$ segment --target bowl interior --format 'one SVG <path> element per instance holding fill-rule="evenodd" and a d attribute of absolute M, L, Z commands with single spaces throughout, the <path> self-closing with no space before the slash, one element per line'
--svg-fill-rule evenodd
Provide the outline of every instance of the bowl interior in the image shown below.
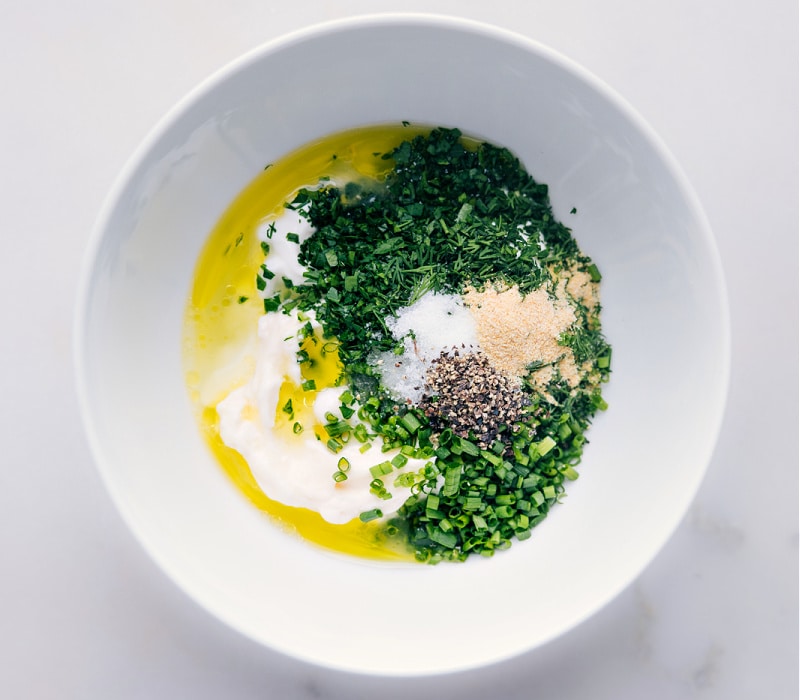
<path fill-rule="evenodd" d="M 445 18 L 386 17 L 335 24 L 303 32 L 254 52 L 214 76 L 170 113 L 135 155 L 116 184 L 99 219 L 86 265 L 76 327 L 78 384 L 91 445 L 105 481 L 130 527 L 163 569 L 198 602 L 238 630 L 282 652 L 328 666 L 371 673 L 420 674 L 462 669 L 505 658 L 547 641 L 592 614 L 634 579 L 674 530 L 699 485 L 715 441 L 723 409 L 728 367 L 727 310 L 719 261 L 707 223 L 681 173 L 644 123 L 615 95 L 581 69 L 535 43 L 486 27 Z M 189 404 L 181 363 L 182 319 L 194 266 L 207 234 L 233 198 L 266 164 L 316 138 L 345 128 L 400 120 L 455 127 L 512 149 L 538 180 L 549 184 L 555 212 L 602 270 L 603 327 L 614 350 L 612 379 L 603 393 L 611 407 L 594 422 L 579 479 L 531 539 L 491 559 L 434 567 L 377 565 L 328 554 L 280 532 L 239 494 L 214 462 L 201 439 Z"/>

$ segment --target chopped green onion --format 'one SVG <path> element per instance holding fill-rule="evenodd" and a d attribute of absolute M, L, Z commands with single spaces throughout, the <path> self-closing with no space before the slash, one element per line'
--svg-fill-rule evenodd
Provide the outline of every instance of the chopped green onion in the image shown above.
<path fill-rule="evenodd" d="M 359 442 L 363 443 L 367 441 L 368 435 L 365 427 L 362 423 L 358 423 L 355 427 L 353 432 L 354 436 Z"/>
<path fill-rule="evenodd" d="M 396 469 L 400 469 L 405 466 L 408 462 L 408 458 L 401 453 L 394 457 L 391 461 L 391 465 Z"/>
<path fill-rule="evenodd" d="M 567 479 L 572 481 L 576 480 L 579 476 L 578 472 L 570 466 L 566 466 L 566 467 L 562 469 L 562 472 Z"/>
<path fill-rule="evenodd" d="M 466 498 L 463 506 L 464 510 L 481 510 L 484 504 L 482 498 L 479 496 L 470 496 Z"/>
<path fill-rule="evenodd" d="M 430 539 L 448 549 L 452 549 L 458 542 L 458 537 L 454 533 L 448 532 L 444 532 L 440 529 L 436 528 L 430 534 Z"/>
<path fill-rule="evenodd" d="M 392 472 L 392 465 L 389 461 L 385 461 L 370 468 L 370 474 L 374 477 L 379 477 L 388 474 Z"/>
<path fill-rule="evenodd" d="M 541 456 L 545 456 L 556 446 L 556 442 L 549 436 L 545 436 L 542 440 L 538 442 L 536 446 L 538 454 Z"/>
<path fill-rule="evenodd" d="M 463 453 L 468 455 L 478 457 L 481 453 L 480 449 L 476 445 L 471 442 L 467 440 L 462 438 L 460 442 L 460 446 Z"/>
<path fill-rule="evenodd" d="M 409 488 L 413 486 L 416 482 L 416 478 L 414 474 L 409 472 L 399 473 L 394 482 L 394 486 L 398 487 Z"/>
<path fill-rule="evenodd" d="M 410 411 L 401 416 L 400 420 L 404 427 L 412 434 L 416 433 L 417 431 L 422 425 L 418 418 Z"/>
<path fill-rule="evenodd" d="M 498 466 L 502 464 L 503 459 L 492 452 L 484 450 L 483 449 L 480 453 L 482 457 L 488 461 L 494 466 Z"/>
<path fill-rule="evenodd" d="M 442 495 L 446 496 L 446 497 L 455 495 L 458 491 L 461 477 L 461 471 L 460 467 L 450 467 L 445 472 L 445 482 L 442 491 Z"/>
<path fill-rule="evenodd" d="M 352 430 L 350 424 L 345 421 L 338 421 L 338 420 L 324 425 L 324 429 L 330 437 L 340 437 Z"/>

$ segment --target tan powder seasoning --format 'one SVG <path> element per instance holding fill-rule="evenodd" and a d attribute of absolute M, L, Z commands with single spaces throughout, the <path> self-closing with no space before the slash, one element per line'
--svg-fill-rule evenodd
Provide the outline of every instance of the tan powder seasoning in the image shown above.
<path fill-rule="evenodd" d="M 554 298 L 543 288 L 532 291 L 523 297 L 517 286 L 499 290 L 489 286 L 480 291 L 471 287 L 466 290 L 464 299 L 475 319 L 479 345 L 494 367 L 517 380 L 528 374 L 528 366 L 532 363 L 545 365 L 531 373 L 530 379 L 542 388 L 552 380 L 556 369 L 571 388 L 577 386 L 581 378 L 571 349 L 559 344 L 559 339 L 576 321 L 575 312 L 567 297 L 564 285 L 558 285 Z"/>
<path fill-rule="evenodd" d="M 580 271 L 573 267 L 562 272 L 559 282 L 570 296 L 584 305 L 591 314 L 595 311 L 599 303 L 598 284 L 592 281 L 591 277 L 586 271 Z"/>

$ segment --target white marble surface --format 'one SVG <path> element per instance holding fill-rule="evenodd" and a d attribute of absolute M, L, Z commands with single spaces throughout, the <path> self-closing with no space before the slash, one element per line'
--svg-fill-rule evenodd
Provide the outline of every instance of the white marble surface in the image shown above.
<path fill-rule="evenodd" d="M 0 487 L 0 698 L 406 698 L 627 698 L 790 699 L 798 696 L 798 287 L 798 9 L 795 0 L 729 0 L 504 2 L 424 0 L 393 3 L 371 1 L 159 0 L 0 0 L 0 88 L 0 191 L 5 214 L 0 257 L 0 442 L 2 449 Z M 281 657 L 236 635 L 185 598 L 156 568 L 123 526 L 92 464 L 79 420 L 71 375 L 71 328 L 77 270 L 95 216 L 118 170 L 158 118 L 208 73 L 265 40 L 321 20 L 386 10 L 425 10 L 480 19 L 527 34 L 574 58 L 622 93 L 659 132 L 692 180 L 716 232 L 729 286 L 733 328 L 733 367 L 729 406 L 711 467 L 694 504 L 672 540 L 635 583 L 591 620 L 543 648 L 493 667 L 445 677 L 385 681 L 331 672 Z"/>

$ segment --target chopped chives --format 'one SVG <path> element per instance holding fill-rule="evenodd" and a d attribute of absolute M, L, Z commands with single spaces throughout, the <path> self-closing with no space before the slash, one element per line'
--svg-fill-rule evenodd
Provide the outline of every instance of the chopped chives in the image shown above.
<path fill-rule="evenodd" d="M 413 473 L 408 472 L 404 472 L 397 476 L 394 482 L 394 486 L 398 487 L 409 488 L 413 486 L 416 482 L 416 478 Z"/>
<path fill-rule="evenodd" d="M 565 478 L 572 481 L 576 480 L 579 476 L 578 472 L 568 465 L 562 469 L 562 473 L 564 474 Z"/>
<path fill-rule="evenodd" d="M 355 439 L 362 443 L 366 442 L 368 438 L 368 435 L 365 427 L 361 422 L 354 428 L 353 432 Z"/>
<path fill-rule="evenodd" d="M 403 415 L 400 419 L 401 423 L 405 426 L 409 433 L 414 434 L 422 425 L 418 418 L 413 413 L 409 411 Z"/>
<path fill-rule="evenodd" d="M 502 464 L 503 459 L 494 453 L 484 450 L 483 449 L 480 453 L 482 457 L 492 464 L 494 466 L 498 466 Z"/>
<path fill-rule="evenodd" d="M 407 457 L 401 453 L 394 457 L 391 461 L 391 465 L 396 469 L 400 469 L 406 465 L 408 461 Z"/>
<path fill-rule="evenodd" d="M 477 445 L 474 444 L 468 440 L 462 438 L 460 442 L 460 446 L 463 453 L 475 457 L 479 456 L 481 452 Z"/>
<path fill-rule="evenodd" d="M 374 477 L 378 477 L 383 476 L 392 472 L 392 465 L 389 461 L 385 461 L 370 468 L 370 474 Z"/>
<path fill-rule="evenodd" d="M 556 442 L 549 436 L 545 436 L 542 440 L 537 443 L 537 451 L 540 456 L 545 456 L 556 446 Z"/>
<path fill-rule="evenodd" d="M 348 433 L 352 430 L 352 426 L 345 421 L 338 421 L 327 423 L 323 426 L 325 431 L 330 437 L 340 437 Z"/>
<path fill-rule="evenodd" d="M 468 496 L 465 501 L 463 506 L 464 510 L 481 510 L 484 504 L 482 498 L 478 496 Z"/>
<path fill-rule="evenodd" d="M 446 470 L 445 473 L 445 482 L 442 491 L 442 495 L 447 496 L 454 496 L 458 491 L 461 475 L 461 471 L 460 467 L 454 467 Z"/>
<path fill-rule="evenodd" d="M 365 523 L 382 517 L 383 514 L 381 510 L 377 508 L 371 510 L 363 512 L 359 515 L 360 521 Z"/>

